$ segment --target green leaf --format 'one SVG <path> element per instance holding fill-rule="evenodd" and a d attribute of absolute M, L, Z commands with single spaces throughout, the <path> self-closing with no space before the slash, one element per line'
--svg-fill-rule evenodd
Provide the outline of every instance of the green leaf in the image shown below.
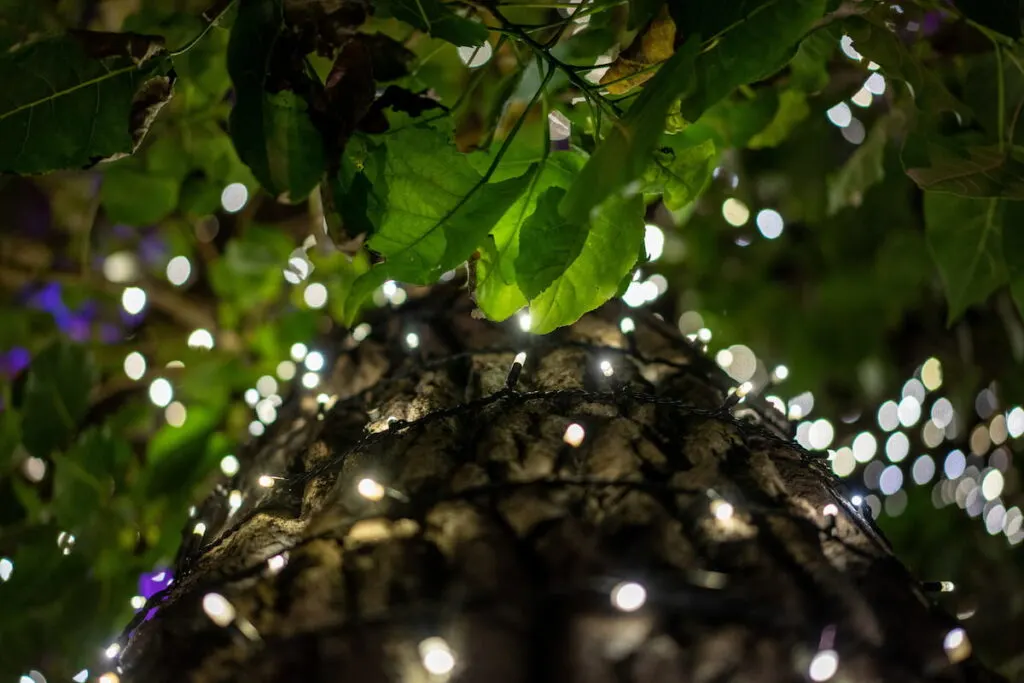
<path fill-rule="evenodd" d="M 665 206 L 672 211 L 677 211 L 696 199 L 703 191 L 710 181 L 717 158 L 715 146 L 710 139 L 694 144 L 689 144 L 689 140 L 682 135 L 663 137 L 667 145 L 655 153 L 654 162 L 645 175 L 645 179 L 649 179 L 644 191 L 655 191 L 661 193 Z"/>
<path fill-rule="evenodd" d="M 65 36 L 40 41 L 0 56 L 0 82 L 5 83 L 0 99 L 0 171 L 27 174 L 92 166 L 97 162 L 133 152 L 144 137 L 154 116 L 170 98 L 174 78 L 170 60 L 159 39 L 152 36 L 89 32 L 75 32 Z"/>
<path fill-rule="evenodd" d="M 794 130 L 810 114 L 810 108 L 807 103 L 806 96 L 802 91 L 790 89 L 782 92 L 779 96 L 778 108 L 773 119 L 763 130 L 751 137 L 748 143 L 748 147 L 754 149 L 778 146 L 787 139 Z"/>
<path fill-rule="evenodd" d="M 542 164 L 525 193 L 516 200 L 494 226 L 489 239 L 485 242 L 479 259 L 476 263 L 476 300 L 482 311 L 492 320 L 505 320 L 527 304 L 527 300 L 516 283 L 515 263 L 518 257 L 520 242 L 520 232 L 524 223 L 536 210 L 538 198 L 550 187 L 568 188 L 586 161 L 581 154 L 569 151 L 559 151 L 551 154 Z"/>
<path fill-rule="evenodd" d="M 54 509 L 59 525 L 70 530 L 81 530 L 83 520 L 87 520 L 101 507 L 108 502 L 118 483 L 123 484 L 123 474 L 131 458 L 131 448 L 127 442 L 112 435 L 108 430 L 95 428 L 84 432 L 66 454 L 54 454 L 54 488 L 53 493 Z"/>
<path fill-rule="evenodd" d="M 883 180 L 885 175 L 884 167 L 885 151 L 889 133 L 889 119 L 882 118 L 876 122 L 864 143 L 860 145 L 838 171 L 829 175 L 828 182 L 828 215 L 833 215 L 848 206 L 859 206 L 865 193 L 870 187 Z"/>
<path fill-rule="evenodd" d="M 312 122 L 305 97 L 315 87 L 309 75 L 292 67 L 280 0 L 254 0 L 241 5 L 228 45 L 228 70 L 235 88 L 236 101 L 230 116 L 231 136 L 240 157 L 267 191 L 275 196 L 301 202 L 317 184 L 325 169 L 324 145 L 322 137 Z"/>
<path fill-rule="evenodd" d="M 639 195 L 627 198 L 614 194 L 599 205 L 593 214 L 586 240 L 578 256 L 561 276 L 529 303 L 531 318 L 531 332 L 538 334 L 548 333 L 559 327 L 573 323 L 584 314 L 600 306 L 615 294 L 623 277 L 635 266 L 644 236 L 644 203 Z"/>
<path fill-rule="evenodd" d="M 138 226 L 156 223 L 171 214 L 177 206 L 179 196 L 180 182 L 177 178 L 149 172 L 136 166 L 116 164 L 105 171 L 101 188 L 101 202 L 110 221 Z"/>
<path fill-rule="evenodd" d="M 790 64 L 791 82 L 792 86 L 809 94 L 814 94 L 819 92 L 827 86 L 830 80 L 828 69 L 829 62 L 836 48 L 837 43 L 833 35 L 827 30 L 817 30 L 801 42 Z"/>
<path fill-rule="evenodd" d="M 706 109 L 741 85 L 764 79 L 783 67 L 792 55 L 794 46 L 825 12 L 825 0 L 761 0 L 755 3 L 747 3 L 751 9 L 719 34 L 713 44 L 699 55 L 694 68 L 695 82 L 682 101 L 680 107 L 682 116 L 689 121 L 696 121 Z M 731 3 L 717 3 L 724 6 Z"/>
<path fill-rule="evenodd" d="M 694 62 L 699 45 L 696 39 L 690 38 L 646 85 L 635 103 L 620 121 L 611 126 L 611 130 L 580 172 L 562 201 L 560 211 L 573 222 L 584 223 L 588 220 L 590 210 L 604 198 L 618 191 L 643 173 L 664 127 L 669 108 L 680 93 L 692 87 L 694 76 Z"/>
<path fill-rule="evenodd" d="M 1001 229 L 1002 211 L 998 200 L 973 200 L 936 192 L 927 192 L 924 199 L 926 237 L 930 253 L 939 270 L 947 296 L 948 306 L 948 323 L 953 323 L 969 306 L 983 301 L 997 288 L 1007 281 L 1007 270 L 1004 262 Z"/>
<path fill-rule="evenodd" d="M 1019 312 L 1024 316 L 1024 203 L 1018 202 L 1004 202 L 1004 213 L 1002 225 L 1002 250 L 1006 263 L 1010 284 L 1010 293 Z"/>
<path fill-rule="evenodd" d="M 529 174 L 499 183 L 482 183 L 483 177 L 472 167 L 466 156 L 457 152 L 444 135 L 435 129 L 426 127 L 408 127 L 389 137 L 383 174 L 389 200 L 379 228 L 367 245 L 385 257 L 391 278 L 422 284 L 432 283 L 440 274 L 466 260 L 490 229 L 527 185 Z"/>
<path fill-rule="evenodd" d="M 515 261 L 516 281 L 524 295 L 532 299 L 542 292 L 564 273 L 580 254 L 587 236 L 587 224 L 573 224 L 558 213 L 558 204 L 567 191 L 562 188 L 550 187 L 539 197 L 535 212 L 523 223 L 520 234 L 520 249 Z"/>
<path fill-rule="evenodd" d="M 21 409 L 22 415 L 22 436 L 25 447 L 36 457 L 47 457 L 54 450 L 62 446 L 76 430 L 88 407 L 88 397 L 94 377 L 93 366 L 84 349 L 69 342 L 62 340 L 47 348 L 34 358 L 29 368 Z"/>
<path fill-rule="evenodd" d="M 459 16 L 439 0 L 376 0 L 373 5 L 376 11 L 396 18 L 436 37 L 458 46 L 479 46 L 488 38 L 488 29 L 482 24 Z"/>
<path fill-rule="evenodd" d="M 861 17 L 850 17 L 842 22 L 841 27 L 853 40 L 853 47 L 866 58 L 880 65 L 881 71 L 887 77 L 904 81 L 911 87 L 915 103 L 920 110 L 927 112 L 949 111 L 957 113 L 963 120 L 970 117 L 970 109 L 951 94 L 936 71 L 925 67 L 910 54 L 898 35 L 884 27 L 878 26 Z"/>
<path fill-rule="evenodd" d="M 910 134 L 904 146 L 902 156 L 906 172 L 922 189 L 955 194 L 968 197 L 1001 197 L 1009 199 L 1024 199 L 1024 153 L 1015 147 L 1003 153 L 994 145 L 980 146 L 960 145 L 952 139 L 929 138 L 921 134 Z"/>
<path fill-rule="evenodd" d="M 629 0 L 629 11 L 627 27 L 632 30 L 640 28 L 652 19 L 665 2 L 665 0 Z"/>

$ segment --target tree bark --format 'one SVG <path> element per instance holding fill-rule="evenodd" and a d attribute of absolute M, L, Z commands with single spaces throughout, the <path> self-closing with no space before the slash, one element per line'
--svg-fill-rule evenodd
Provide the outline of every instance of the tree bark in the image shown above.
<path fill-rule="evenodd" d="M 375 317 L 369 338 L 339 338 L 321 405 L 309 391 L 291 400 L 265 436 L 241 450 L 242 470 L 201 505 L 185 529 L 174 584 L 153 598 L 126 631 L 120 661 L 121 680 L 142 682 L 399 681 L 531 682 L 798 681 L 830 672 L 819 652 L 834 650 L 839 661 L 835 681 L 994 681 L 969 655 L 969 643 L 943 647 L 956 621 L 934 609 L 920 586 L 894 556 L 865 510 L 853 505 L 823 458 L 792 443 L 784 420 L 755 399 L 738 401 L 725 374 L 661 320 L 613 304 L 552 335 L 532 338 L 512 321 L 498 325 L 474 318 L 468 296 L 452 286 Z M 616 608 L 611 597 L 624 581 L 645 587 L 647 602 L 633 612 Z M 359 494 L 359 481 L 368 477 L 388 489 L 378 501 Z M 427 672 L 421 642 L 439 637 L 429 666 L 441 672 L 454 659 L 451 674 Z M 635 320 L 635 332 L 623 333 L 618 325 L 625 314 Z M 232 490 L 241 491 L 244 503 L 232 513 Z M 519 350 L 529 354 L 520 373 L 513 362 Z"/>

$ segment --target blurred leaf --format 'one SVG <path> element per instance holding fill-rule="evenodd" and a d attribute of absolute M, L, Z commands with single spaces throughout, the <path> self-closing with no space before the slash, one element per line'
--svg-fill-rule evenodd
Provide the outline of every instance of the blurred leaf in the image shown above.
<path fill-rule="evenodd" d="M 38 42 L 0 56 L 0 81 L 6 85 L 0 103 L 0 171 L 25 174 L 91 166 L 96 162 L 132 152 L 139 145 L 156 113 L 170 99 L 173 79 L 170 60 L 159 38 L 133 34 L 115 34 L 82 31 Z"/>
<path fill-rule="evenodd" d="M 538 295 L 566 271 L 579 255 L 587 235 L 587 226 L 583 224 L 572 224 L 558 213 L 558 203 L 566 193 L 565 189 L 553 186 L 546 189 L 538 198 L 535 211 L 523 222 L 520 232 L 521 245 L 515 261 L 516 281 L 523 294 L 532 299 Z"/>
<path fill-rule="evenodd" d="M 949 139 L 930 138 L 920 134 L 911 134 L 905 143 L 902 156 L 906 172 L 922 189 L 950 193 L 968 197 L 1004 197 L 1010 199 L 1024 199 L 1024 152 L 1014 148 L 1002 153 L 995 145 L 982 146 L 960 145 Z"/>
<path fill-rule="evenodd" d="M 37 354 L 29 367 L 21 408 L 23 443 L 30 452 L 37 457 L 45 457 L 68 441 L 77 428 L 88 407 L 88 397 L 95 375 L 91 360 L 83 348 L 63 339 Z"/>
<path fill-rule="evenodd" d="M 969 306 L 983 301 L 998 287 L 1007 281 L 1007 271 L 1002 252 L 1002 211 L 998 200 L 973 200 L 935 192 L 927 192 L 924 201 L 926 235 L 929 249 L 941 275 L 948 301 L 948 324 L 954 322 Z"/>
<path fill-rule="evenodd" d="M 645 87 L 629 111 L 616 123 L 580 172 L 562 201 L 560 210 L 571 222 L 587 223 L 590 210 L 601 201 L 641 175 L 647 166 L 662 130 L 671 104 L 683 91 L 692 87 L 694 76 L 694 62 L 699 45 L 692 37 L 661 68 L 656 75 Z"/>
<path fill-rule="evenodd" d="M 93 428 L 80 435 L 77 441 L 66 453 L 54 455 L 54 476 L 53 507 L 57 521 L 62 527 L 80 534 L 85 526 L 100 509 L 106 506 L 114 493 L 117 480 L 123 478 L 125 469 L 131 457 L 131 450 L 127 443 L 103 429 Z"/>
<path fill-rule="evenodd" d="M 876 122 L 866 139 L 837 171 L 829 176 L 828 214 L 832 215 L 849 206 L 859 206 L 867 189 L 877 183 L 882 181 L 885 175 L 884 164 L 885 152 L 889 131 L 889 119 L 883 118 Z"/>
<path fill-rule="evenodd" d="M 1020 314 L 1024 317 L 1024 203 L 1018 202 L 1005 202 L 1002 229 L 1002 250 L 1006 263 L 1010 284 L 1010 293 Z"/>
<path fill-rule="evenodd" d="M 748 147 L 753 149 L 777 146 L 787 139 L 796 127 L 811 113 L 803 92 L 791 89 L 783 91 L 779 96 L 778 108 L 771 122 L 763 129 L 748 140 Z"/>
<path fill-rule="evenodd" d="M 672 211 L 677 211 L 696 199 L 704 190 L 711 178 L 717 158 L 715 146 L 711 140 L 705 140 L 697 144 L 689 145 L 682 135 L 662 137 L 662 142 L 667 145 L 654 153 L 654 162 L 645 174 L 646 185 L 644 190 L 660 192 L 665 206 Z"/>
<path fill-rule="evenodd" d="M 621 281 L 634 266 L 644 237 L 643 202 L 639 194 L 629 198 L 613 195 L 600 204 L 593 213 L 584 245 L 578 256 L 559 278 L 530 302 L 531 332 L 543 335 L 561 326 L 571 324 L 584 314 L 603 304 L 615 294 Z"/>
<path fill-rule="evenodd" d="M 536 210 L 538 198 L 551 187 L 568 188 L 586 159 L 577 152 L 553 152 L 541 165 L 525 193 L 516 200 L 496 223 L 476 265 L 476 302 L 491 320 L 504 320 L 526 305 L 527 301 L 516 283 L 515 263 L 518 257 L 520 232 L 524 223 Z"/>
<path fill-rule="evenodd" d="M 911 55 L 897 34 L 884 27 L 876 25 L 861 17 L 849 17 L 842 22 L 841 27 L 853 40 L 854 48 L 866 58 L 879 64 L 882 72 L 886 77 L 901 80 L 911 86 L 914 100 L 920 110 L 931 113 L 943 111 L 956 112 L 963 120 L 970 117 L 970 109 L 951 94 L 936 71 L 925 67 Z"/>
<path fill-rule="evenodd" d="M 791 86 L 810 94 L 818 93 L 828 85 L 830 78 L 828 70 L 828 64 L 836 48 L 836 41 L 828 30 L 817 30 L 801 42 L 790 64 Z"/>
<path fill-rule="evenodd" d="M 439 275 L 461 263 L 470 255 L 497 220 L 525 188 L 530 177 L 526 175 L 499 183 L 481 185 L 482 177 L 471 165 L 466 156 L 457 152 L 438 130 L 422 127 L 409 127 L 388 137 L 384 176 L 389 201 L 380 228 L 369 241 L 369 246 L 386 257 L 389 277 L 422 284 L 433 282 Z"/>
<path fill-rule="evenodd" d="M 375 10 L 385 15 L 392 16 L 436 37 L 458 46 L 479 46 L 487 39 L 488 33 L 486 27 L 479 23 L 459 16 L 439 0 L 377 0 L 374 4 Z"/>
<path fill-rule="evenodd" d="M 742 148 L 747 145 L 751 138 L 771 124 L 779 109 L 779 97 L 777 92 L 769 87 L 756 90 L 753 97 L 739 96 L 720 101 L 705 111 L 695 123 L 687 124 L 679 115 L 677 125 L 673 128 L 677 135 L 695 144 L 705 140 L 712 140 L 717 148 L 723 149 L 731 147 Z"/>
<path fill-rule="evenodd" d="M 686 120 L 695 121 L 709 107 L 726 96 L 736 87 L 766 78 L 783 67 L 791 58 L 796 44 L 825 12 L 825 0 L 795 0 L 787 3 L 774 0 L 760 0 L 743 4 L 749 9 L 736 22 L 726 23 L 721 18 L 713 24 L 714 32 L 708 31 L 706 26 L 685 24 L 688 36 L 698 35 L 706 39 L 722 30 L 709 50 L 699 53 L 694 69 L 695 83 L 683 99 L 679 110 Z M 725 8 L 736 3 L 711 3 Z M 707 9 L 708 14 L 724 9 Z M 679 3 L 684 6 L 695 3 Z"/>
<path fill-rule="evenodd" d="M 666 0 L 630 0 L 629 5 L 629 13 L 627 27 L 630 29 L 636 29 L 652 19 L 658 11 L 664 4 Z"/>
<path fill-rule="evenodd" d="M 1012 38 L 1017 39 L 1022 38 L 1021 23 L 1021 9 L 1019 0 L 957 0 L 956 7 L 968 18 L 988 28 Z"/>
<path fill-rule="evenodd" d="M 676 28 L 669 14 L 667 6 L 663 6 L 657 17 L 647 25 L 628 47 L 619 54 L 600 80 L 600 84 L 605 85 L 608 92 L 614 95 L 624 94 L 650 80 L 655 74 L 653 67 L 667 61 L 673 56 Z M 635 4 L 630 3 L 631 17 Z M 653 3 L 657 10 L 657 3 Z"/>
<path fill-rule="evenodd" d="M 200 405 L 189 406 L 186 422 L 182 427 L 176 427 L 166 424 L 158 430 L 148 444 L 146 456 L 149 463 L 140 486 L 132 494 L 139 500 L 152 496 L 167 495 L 177 498 L 188 492 L 201 478 L 214 470 L 220 456 L 208 454 L 207 439 L 214 430 L 222 417 L 220 413 Z"/>
<path fill-rule="evenodd" d="M 235 103 L 230 116 L 230 132 L 239 156 L 250 168 L 263 187 L 275 197 L 284 197 L 294 202 L 303 200 L 319 181 L 325 169 L 324 144 L 320 134 L 312 122 L 304 95 L 312 90 L 313 84 L 307 73 L 293 69 L 288 50 L 288 36 L 283 21 L 281 0 L 256 0 L 241 4 L 228 47 L 228 70 L 235 88 Z"/>
<path fill-rule="evenodd" d="M 178 204 L 180 182 L 177 178 L 147 171 L 135 165 L 116 164 L 105 171 L 101 188 L 101 201 L 109 220 L 118 223 L 139 226 L 156 223 L 171 214 Z"/>

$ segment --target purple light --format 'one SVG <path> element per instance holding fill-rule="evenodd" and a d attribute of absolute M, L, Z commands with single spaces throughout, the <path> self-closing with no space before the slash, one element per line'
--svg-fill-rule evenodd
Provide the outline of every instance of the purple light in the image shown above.
<path fill-rule="evenodd" d="M 148 599 L 153 595 L 165 589 L 171 582 L 173 578 L 173 574 L 171 570 L 166 568 L 158 568 L 151 572 L 144 572 L 139 576 L 138 585 L 139 594 Z"/>
<path fill-rule="evenodd" d="M 30 351 L 23 347 L 13 347 L 5 354 L 0 354 L 0 373 L 9 377 L 14 377 L 27 367 L 31 359 Z"/>

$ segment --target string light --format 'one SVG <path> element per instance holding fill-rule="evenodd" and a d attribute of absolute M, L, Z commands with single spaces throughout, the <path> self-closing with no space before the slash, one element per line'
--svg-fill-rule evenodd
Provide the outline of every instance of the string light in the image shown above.
<path fill-rule="evenodd" d="M 834 503 L 829 503 L 824 507 L 822 512 L 824 516 L 829 517 L 838 515 L 838 508 Z"/>
<path fill-rule="evenodd" d="M 420 342 L 419 335 L 413 332 L 411 332 L 406 335 L 405 340 L 407 346 L 411 349 L 415 349 L 419 347 Z"/>
<path fill-rule="evenodd" d="M 242 492 L 236 489 L 231 491 L 228 496 L 229 508 L 229 514 L 234 514 L 241 506 L 243 502 Z"/>
<path fill-rule="evenodd" d="M 430 637 L 419 643 L 419 651 L 424 668 L 430 673 L 437 676 L 444 676 L 450 674 L 454 669 L 456 663 L 454 655 L 445 640 L 439 637 Z"/>
<path fill-rule="evenodd" d="M 88 669 L 82 669 L 73 676 L 72 679 L 75 683 L 84 683 L 88 678 Z"/>
<path fill-rule="evenodd" d="M 610 377 L 614 374 L 614 370 L 612 365 L 610 361 L 606 360 L 601 360 L 599 366 L 602 373 L 605 377 Z"/>
<path fill-rule="evenodd" d="M 320 379 L 319 375 L 314 372 L 307 372 L 303 374 L 301 382 L 304 387 L 308 389 L 313 389 L 318 386 Z"/>
<path fill-rule="evenodd" d="M 120 643 L 114 642 L 107 647 L 104 652 L 107 659 L 113 659 L 118 656 L 121 650 Z"/>
<path fill-rule="evenodd" d="M 212 592 L 207 594 L 203 597 L 202 604 L 203 610 L 207 615 L 217 626 L 224 627 L 228 626 L 235 618 L 236 613 L 232 604 L 223 596 L 217 593 Z"/>
<path fill-rule="evenodd" d="M 240 464 L 237 458 L 233 454 L 228 454 L 223 457 L 220 462 L 220 467 L 223 473 L 227 476 L 234 476 L 239 470 Z"/>
<path fill-rule="evenodd" d="M 577 423 L 572 423 L 567 427 L 562 440 L 567 444 L 575 448 L 580 446 L 584 439 L 585 433 L 583 426 Z"/>
<path fill-rule="evenodd" d="M 119 677 L 116 673 L 112 672 L 106 672 L 99 677 L 98 683 L 120 683 Z"/>
<path fill-rule="evenodd" d="M 272 575 L 281 571 L 287 563 L 287 553 L 282 553 L 271 557 L 267 560 L 268 568 Z"/>
<path fill-rule="evenodd" d="M 635 331 L 635 324 L 632 318 L 628 317 L 624 317 L 620 322 L 620 331 L 624 334 L 629 334 Z"/>
<path fill-rule="evenodd" d="M 121 300 L 123 309 L 130 315 L 138 315 L 145 307 L 147 299 L 145 291 L 138 287 L 131 286 L 124 289 Z"/>
<path fill-rule="evenodd" d="M 617 609 L 624 612 L 632 612 L 638 610 L 646 603 L 647 597 L 647 592 L 645 588 L 637 582 L 627 581 L 618 584 L 614 586 L 610 594 L 611 603 Z"/>
<path fill-rule="evenodd" d="M 296 362 L 302 362 L 305 358 L 308 352 L 306 345 L 301 343 L 294 343 L 290 349 L 290 357 Z"/>
<path fill-rule="evenodd" d="M 189 348 L 193 348 L 211 350 L 214 346 L 214 339 L 211 333 L 205 329 L 200 328 L 193 331 L 188 337 L 187 344 Z"/>
<path fill-rule="evenodd" d="M 966 633 L 963 628 L 957 627 L 949 631 L 944 638 L 943 645 L 945 651 L 950 662 L 955 664 L 965 660 L 971 655 L 972 647 Z"/>
<path fill-rule="evenodd" d="M 166 269 L 166 275 L 169 282 L 173 285 L 180 286 L 186 283 L 191 274 L 191 264 L 188 258 L 182 255 L 179 255 L 172 258 L 168 263 Z"/>
<path fill-rule="evenodd" d="M 815 654 L 811 661 L 808 671 L 808 675 L 811 680 L 820 683 L 830 679 L 837 673 L 839 660 L 838 655 L 834 650 L 821 650 Z"/>
<path fill-rule="evenodd" d="M 147 364 L 143 355 L 137 351 L 133 351 L 126 355 L 123 366 L 125 374 L 131 379 L 137 381 L 143 377 L 146 371 Z"/>
<path fill-rule="evenodd" d="M 159 407 L 165 407 L 170 403 L 173 398 L 173 388 L 169 381 L 163 378 L 156 378 L 150 385 L 148 393 L 150 399 L 153 404 Z"/>
<path fill-rule="evenodd" d="M 146 598 L 140 595 L 134 595 L 130 600 L 130 604 L 133 609 L 137 610 L 141 609 L 145 606 L 146 602 Z"/>
<path fill-rule="evenodd" d="M 7 582 L 10 578 L 14 569 L 14 563 L 10 558 L 4 557 L 0 559 L 0 581 Z"/>
<path fill-rule="evenodd" d="M 257 481 L 258 485 L 264 488 L 272 488 L 275 484 L 275 477 L 268 475 L 264 474 L 259 477 Z"/>
<path fill-rule="evenodd" d="M 284 381 L 289 381 L 293 379 L 297 370 L 295 363 L 289 360 L 283 360 L 276 366 L 276 373 L 279 378 Z"/>
<path fill-rule="evenodd" d="M 354 340 L 358 342 L 362 342 L 368 337 L 372 330 L 371 326 L 366 323 L 361 323 L 353 330 L 352 335 Z"/>
<path fill-rule="evenodd" d="M 357 489 L 358 493 L 365 498 L 372 501 L 380 501 L 386 496 L 386 490 L 382 485 L 370 478 L 363 478 L 358 482 Z"/>
<path fill-rule="evenodd" d="M 305 366 L 309 371 L 318 372 L 324 368 L 325 364 L 325 359 L 322 353 L 317 351 L 313 351 L 306 354 L 304 362 Z"/>
<path fill-rule="evenodd" d="M 303 293 L 303 299 L 308 306 L 313 309 L 319 309 L 326 305 L 328 297 L 328 293 L 326 287 L 320 283 L 311 283 L 305 289 Z"/>
<path fill-rule="evenodd" d="M 248 200 L 248 191 L 245 185 L 241 183 L 235 182 L 224 187 L 221 194 L 221 205 L 225 212 L 230 213 L 235 213 L 239 211 L 244 207 Z"/>
<path fill-rule="evenodd" d="M 200 521 L 194 525 L 193 530 L 193 534 L 201 537 L 205 534 L 207 530 L 207 526 L 204 522 Z"/>
<path fill-rule="evenodd" d="M 187 419 L 187 409 L 181 402 L 176 401 L 169 404 L 165 410 L 165 420 L 171 427 L 179 428 L 184 425 Z"/>
<path fill-rule="evenodd" d="M 532 322 L 531 314 L 527 311 L 521 311 L 517 316 L 518 325 L 521 331 L 525 332 L 529 332 L 531 328 Z"/>
<path fill-rule="evenodd" d="M 717 520 L 723 522 L 730 520 L 734 514 L 734 507 L 728 502 L 721 499 L 716 499 L 711 502 L 710 507 L 712 513 Z"/>

